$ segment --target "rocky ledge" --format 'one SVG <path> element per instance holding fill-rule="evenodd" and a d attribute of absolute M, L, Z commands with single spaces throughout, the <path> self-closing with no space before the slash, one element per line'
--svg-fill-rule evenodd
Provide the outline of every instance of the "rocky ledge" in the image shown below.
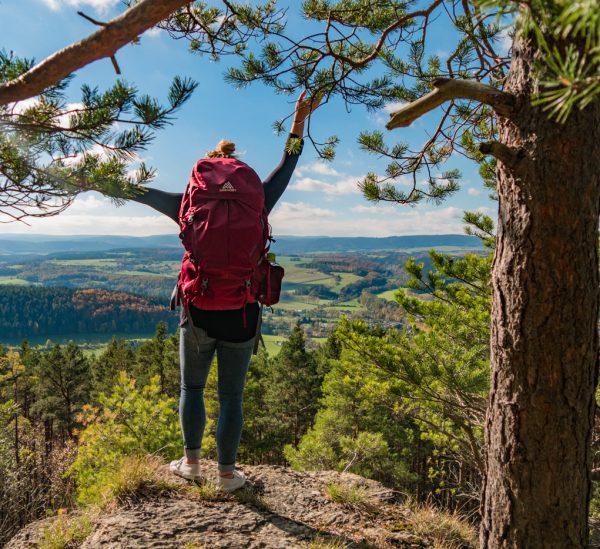
<path fill-rule="evenodd" d="M 244 488 L 231 494 L 224 494 L 211 488 L 210 484 L 189 483 L 170 474 L 166 467 L 161 467 L 159 476 L 172 483 L 173 489 L 127 501 L 92 516 L 84 539 L 67 547 L 118 549 L 151 548 L 157 549 L 178 548 L 192 549 L 201 548 L 383 548 L 394 547 L 415 548 L 432 547 L 434 543 L 428 536 L 416 535 L 411 529 L 411 512 L 399 503 L 399 494 L 374 481 L 352 474 L 329 471 L 300 473 L 284 467 L 268 466 L 240 466 L 250 480 Z M 62 515 L 33 523 L 22 530 L 7 544 L 7 549 L 28 549 L 47 546 L 42 539 L 52 527 L 53 521 L 64 520 Z M 202 466 L 207 478 L 214 477 L 215 463 L 204 460 Z"/>

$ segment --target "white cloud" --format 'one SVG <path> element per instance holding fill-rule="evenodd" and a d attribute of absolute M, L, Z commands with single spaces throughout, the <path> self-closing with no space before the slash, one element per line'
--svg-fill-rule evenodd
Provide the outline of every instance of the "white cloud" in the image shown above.
<path fill-rule="evenodd" d="M 269 223 L 284 224 L 291 221 L 309 224 L 314 224 L 316 219 L 328 218 L 335 217 L 337 213 L 332 210 L 312 206 L 303 202 L 298 202 L 294 203 L 288 202 L 282 202 L 269 217 Z"/>
<path fill-rule="evenodd" d="M 358 176 L 347 176 L 347 177 L 331 182 L 326 182 L 319 179 L 308 177 L 303 177 L 294 181 L 290 188 L 298 191 L 313 192 L 319 192 L 324 193 L 327 195 L 341 195 L 346 194 L 359 193 L 358 183 L 362 177 Z"/>
<path fill-rule="evenodd" d="M 292 204 L 284 203 L 276 209 L 270 218 L 274 235 L 331 236 L 359 236 L 378 237 L 398 235 L 431 234 L 463 234 L 462 209 L 451 207 L 426 211 L 400 206 L 396 208 L 388 208 L 383 212 L 364 211 L 365 216 L 361 216 L 359 212 L 334 212 L 313 207 L 303 203 Z"/>
<path fill-rule="evenodd" d="M 468 195 L 473 196 L 477 196 L 481 195 L 481 191 L 478 189 L 473 187 L 469 187 L 467 191 Z"/>
<path fill-rule="evenodd" d="M 103 14 L 107 13 L 112 8 L 120 2 L 120 0 L 40 0 L 47 6 L 54 11 L 57 11 L 66 7 L 78 8 L 86 6 L 92 8 L 95 12 Z"/>
<path fill-rule="evenodd" d="M 402 206 L 384 205 L 359 205 L 349 209 L 353 212 L 360 214 L 397 214 L 399 209 Z"/>
<path fill-rule="evenodd" d="M 515 31 L 514 26 L 507 26 L 501 30 L 498 36 L 498 52 L 500 55 L 507 56 L 509 53 L 512 46 L 513 40 L 513 35 Z"/>
<path fill-rule="evenodd" d="M 99 208 L 110 208 L 112 203 L 109 198 L 103 196 L 98 194 L 87 193 L 86 195 L 80 195 L 75 201 L 61 216 L 79 215 L 101 210 Z"/>
<path fill-rule="evenodd" d="M 397 111 L 408 103 L 405 101 L 401 100 L 386 104 L 382 109 L 374 114 L 368 116 L 378 125 L 384 125 L 388 123 L 391 114 Z"/>
<path fill-rule="evenodd" d="M 463 209 L 453 207 L 425 210 L 394 205 L 357 207 L 344 211 L 336 211 L 302 202 L 281 202 L 269 217 L 275 235 L 330 236 L 361 236 L 378 237 L 396 235 L 427 234 L 461 234 L 463 226 L 462 217 Z M 31 234 L 62 235 L 119 235 L 146 236 L 160 234 L 177 234 L 179 228 L 172 220 L 163 215 L 155 214 L 145 215 L 146 208 L 135 203 L 117 209 L 108 198 L 96 193 L 87 193 L 77 198 L 72 207 L 58 216 L 28 220 L 30 226 L 26 231 Z M 24 225 L 16 223 L 3 225 L 3 234 L 24 233 Z M 490 208 L 482 207 L 477 210 L 485 213 L 492 213 Z"/>
<path fill-rule="evenodd" d="M 398 110 L 407 104 L 407 102 L 402 100 L 394 102 L 393 102 L 386 104 L 383 108 L 383 109 L 386 113 L 390 114 Z"/>
<path fill-rule="evenodd" d="M 151 27 L 151 28 L 144 32 L 143 36 L 151 38 L 155 38 L 160 36 L 163 31 L 158 27 Z"/>
<path fill-rule="evenodd" d="M 27 109 L 37 104 L 39 100 L 36 96 L 32 98 L 28 98 L 24 100 L 9 104 L 8 108 L 11 112 L 13 114 L 17 115 L 23 113 Z"/>
<path fill-rule="evenodd" d="M 33 234 L 58 235 L 114 235 L 147 236 L 158 234 L 177 234 L 178 230 L 177 225 L 170 219 L 162 215 L 141 216 L 115 215 L 101 216 L 90 213 L 84 214 L 63 214 L 50 218 L 42 218 L 27 220 L 30 226 L 26 232 Z M 24 233 L 23 225 L 15 223 L 3 226 L 3 234 Z"/>
<path fill-rule="evenodd" d="M 341 174 L 336 170 L 329 164 L 324 162 L 314 162 L 307 165 L 301 166 L 296 169 L 296 175 L 301 176 L 307 174 L 315 174 L 327 176 L 338 176 Z"/>

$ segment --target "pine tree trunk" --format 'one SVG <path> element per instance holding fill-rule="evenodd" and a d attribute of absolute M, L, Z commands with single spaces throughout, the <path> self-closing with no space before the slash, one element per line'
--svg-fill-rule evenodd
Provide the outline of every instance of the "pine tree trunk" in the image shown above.
<path fill-rule="evenodd" d="M 499 217 L 497 247 L 493 266 L 492 355 L 492 379 L 486 429 L 487 461 L 482 503 L 481 548 L 579 548 L 587 546 L 587 517 L 590 494 L 590 445 L 594 417 L 598 356 L 598 226 L 600 191 L 600 105 L 598 101 L 582 112 L 576 111 L 564 126 L 551 122 L 540 108 L 531 106 L 531 96 L 536 90 L 531 68 L 535 50 L 529 43 L 516 44 L 507 89 L 519 98 L 515 121 L 499 120 L 500 142 L 524 152 L 515 165 L 498 164 Z"/>

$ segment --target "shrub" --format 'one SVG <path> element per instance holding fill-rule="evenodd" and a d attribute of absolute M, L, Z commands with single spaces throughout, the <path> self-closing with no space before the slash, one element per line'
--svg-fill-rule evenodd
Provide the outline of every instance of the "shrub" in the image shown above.
<path fill-rule="evenodd" d="M 149 384 L 140 390 L 136 388 L 134 379 L 130 378 L 125 372 L 121 372 L 117 383 L 109 397 L 101 393 L 99 397 L 100 409 L 88 407 L 84 410 L 81 419 L 85 427 L 81 433 L 78 456 L 69 471 L 75 478 L 77 485 L 77 498 L 80 503 L 97 503 L 100 490 L 124 463 L 123 458 L 127 456 L 136 456 L 145 460 L 147 455 L 154 455 L 169 459 L 177 457 L 180 452 L 181 440 L 175 399 L 161 395 L 157 377 L 152 378 Z"/>

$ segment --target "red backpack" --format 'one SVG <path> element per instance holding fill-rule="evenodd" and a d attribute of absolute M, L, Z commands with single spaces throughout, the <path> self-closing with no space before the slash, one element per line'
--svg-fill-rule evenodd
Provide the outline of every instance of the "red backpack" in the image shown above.
<path fill-rule="evenodd" d="M 270 230 L 264 205 L 264 191 L 260 178 L 248 165 L 234 158 L 206 158 L 198 161 L 194 167 L 181 203 L 179 218 L 181 231 L 179 235 L 185 249 L 179 281 L 179 291 L 186 308 L 190 304 L 202 310 L 226 310 L 239 309 L 250 303 L 258 301 L 270 306 L 278 301 L 283 271 L 282 267 L 270 265 L 266 257 L 271 239 Z"/>

